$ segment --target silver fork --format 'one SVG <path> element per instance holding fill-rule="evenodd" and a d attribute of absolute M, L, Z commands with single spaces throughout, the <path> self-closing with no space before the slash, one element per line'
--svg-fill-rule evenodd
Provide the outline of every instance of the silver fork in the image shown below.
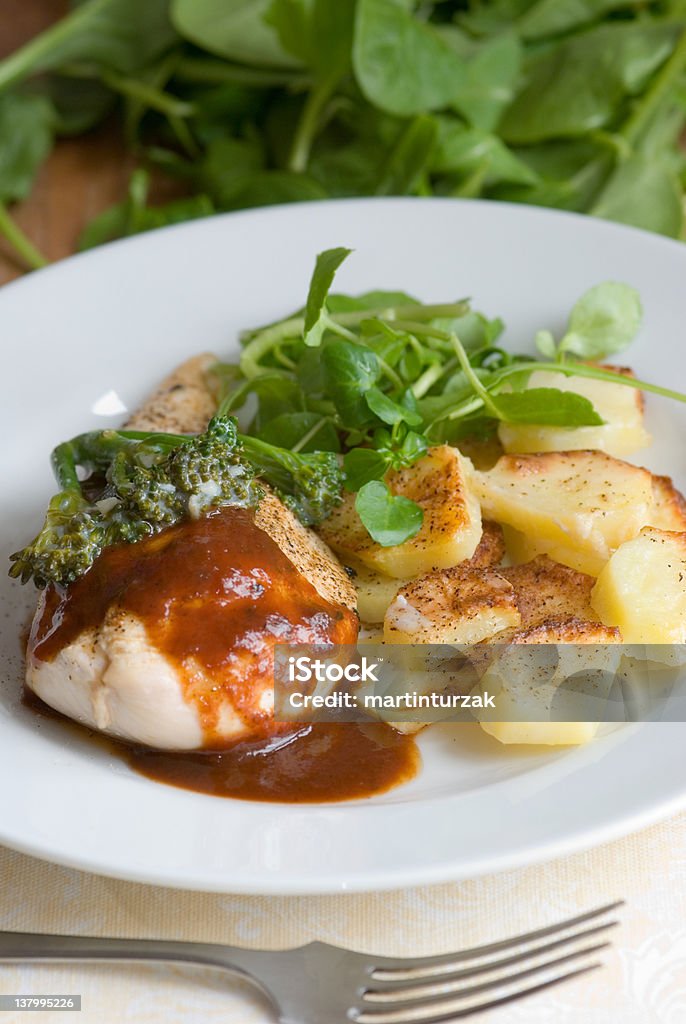
<path fill-rule="evenodd" d="M 445 1024 L 504 1004 L 594 970 L 601 965 L 596 955 L 609 945 L 605 933 L 618 923 L 611 915 L 624 901 L 618 901 L 556 924 L 498 942 L 450 954 L 416 958 L 397 958 L 365 955 L 319 942 L 281 951 L 251 950 L 210 943 L 0 932 L 0 961 L 72 960 L 185 962 L 220 967 L 251 982 L 264 994 L 280 1024 L 402 1024 L 406 1022 Z"/>

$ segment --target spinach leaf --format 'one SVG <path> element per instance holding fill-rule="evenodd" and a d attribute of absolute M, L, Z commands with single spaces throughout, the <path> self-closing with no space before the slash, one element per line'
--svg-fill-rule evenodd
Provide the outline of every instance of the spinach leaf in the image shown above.
<path fill-rule="evenodd" d="M 431 172 L 438 174 L 455 174 L 468 175 L 479 169 L 483 169 L 484 187 L 503 183 L 530 185 L 538 180 L 538 174 L 495 135 L 482 130 L 469 128 L 454 118 L 440 117 L 438 121 L 438 136 L 431 162 Z"/>
<path fill-rule="evenodd" d="M 350 66 L 351 54 L 355 0 L 338 0 L 334 3 L 329 0 L 272 0 L 264 19 L 275 28 L 282 46 L 300 62 L 323 76 L 338 76 Z"/>
<path fill-rule="evenodd" d="M 531 143 L 546 139 L 581 135 L 607 125 L 616 113 L 620 102 L 627 96 L 640 91 L 650 76 L 670 54 L 677 33 L 673 25 L 658 23 L 621 23 L 617 22 L 578 34 L 531 58 L 527 67 L 524 85 L 504 114 L 499 127 L 500 134 L 509 143 Z"/>
<path fill-rule="evenodd" d="M 609 12 L 627 7 L 626 0 L 559 0 L 538 0 L 517 19 L 517 30 L 525 40 L 535 40 L 548 36 L 556 35 L 586 26 L 590 23 L 598 20 Z"/>
<path fill-rule="evenodd" d="M 310 284 L 305 308 L 304 329 L 304 340 L 306 345 L 314 347 L 319 345 L 327 322 L 326 317 L 326 299 L 337 270 L 352 250 L 341 247 L 327 250 L 318 255 Z"/>
<path fill-rule="evenodd" d="M 132 174 L 129 185 L 129 194 L 126 200 L 110 207 L 91 220 L 79 237 L 78 247 L 80 252 L 107 242 L 162 227 L 208 216 L 214 212 L 214 207 L 208 197 L 201 194 L 179 199 L 157 206 L 147 206 L 147 200 L 150 182 L 148 173 L 140 169 Z"/>
<path fill-rule="evenodd" d="M 433 118 L 425 115 L 413 119 L 402 133 L 394 148 L 390 151 L 375 191 L 379 195 L 403 195 L 412 191 L 421 175 L 425 172 L 430 162 L 437 135 L 437 127 Z"/>
<path fill-rule="evenodd" d="M 47 99 L 40 96 L 7 94 L 0 96 L 0 195 L 0 201 L 9 202 L 25 198 L 30 191 L 36 171 L 51 149 L 55 116 L 54 109 Z"/>
<path fill-rule="evenodd" d="M 248 180 L 243 180 L 236 190 L 233 200 L 225 204 L 222 208 L 227 210 L 294 202 L 314 201 L 326 198 L 326 193 L 316 180 L 305 174 L 282 171 L 264 171 L 258 173 Z"/>
<path fill-rule="evenodd" d="M 660 233 L 675 238 L 681 237 L 684 220 L 684 213 L 682 189 L 676 173 L 662 160 L 653 156 L 637 152 L 619 164 L 591 209 L 593 215 Z"/>
<path fill-rule="evenodd" d="M 70 63 L 82 62 L 124 73 L 130 73 L 146 65 L 161 53 L 170 48 L 177 38 L 169 20 L 168 0 L 89 0 L 74 9 L 65 17 L 32 39 L 22 47 L 0 62 L 0 90 L 31 75 L 55 69 Z"/>
<path fill-rule="evenodd" d="M 366 98 L 383 110 L 402 116 L 411 116 L 450 106 L 464 75 L 464 62 L 432 25 L 414 17 L 408 0 L 358 0 L 353 49 L 353 65 L 358 83 Z"/>
<path fill-rule="evenodd" d="M 423 509 L 405 496 L 393 495 L 386 484 L 378 480 L 372 480 L 361 487 L 356 496 L 355 507 L 361 521 L 374 541 L 384 547 L 399 545 L 415 536 L 421 528 L 423 520 Z"/>
<path fill-rule="evenodd" d="M 494 130 L 502 113 L 513 99 L 520 72 L 522 59 L 522 50 L 518 38 L 513 33 L 504 33 L 484 42 L 473 51 L 464 65 L 464 76 L 452 98 L 452 105 L 475 127 L 485 131 Z"/>
<path fill-rule="evenodd" d="M 281 68 L 297 66 L 299 62 L 284 49 L 272 27 L 266 23 L 265 16 L 270 6 L 270 0 L 171 0 L 171 18 L 179 34 L 208 51 L 229 59 L 251 65 Z"/>
<path fill-rule="evenodd" d="M 605 422 L 598 414 L 589 400 L 581 395 L 553 388 L 534 388 L 516 392 L 500 394 L 493 400 L 503 420 L 512 423 L 527 423 L 553 425 L 572 428 L 584 426 L 600 425 Z"/>

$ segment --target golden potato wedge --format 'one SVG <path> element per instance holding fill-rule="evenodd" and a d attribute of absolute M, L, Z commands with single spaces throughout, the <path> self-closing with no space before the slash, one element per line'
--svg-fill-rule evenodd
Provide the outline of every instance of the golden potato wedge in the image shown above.
<path fill-rule="evenodd" d="M 472 556 L 481 539 L 482 529 L 479 503 L 467 479 L 467 465 L 458 450 L 447 445 L 430 448 L 425 456 L 409 468 L 389 473 L 386 481 L 393 494 L 404 496 L 418 503 L 424 511 L 424 521 L 417 535 L 401 544 L 391 547 L 382 547 L 371 538 L 362 524 L 354 507 L 355 495 L 346 494 L 343 501 L 319 527 L 319 534 L 343 559 L 361 563 L 388 576 L 403 580 L 434 569 L 452 566 Z"/>
<path fill-rule="evenodd" d="M 599 451 L 575 451 L 503 456 L 491 471 L 470 474 L 485 515 L 535 539 L 536 547 L 572 568 L 597 575 L 616 547 L 637 534 L 647 521 L 653 505 L 652 476 L 647 470 L 619 460 Z"/>
<path fill-rule="evenodd" d="M 626 642 L 630 644 L 686 644 L 686 533 L 659 530 L 652 527 L 645 527 L 639 536 L 621 545 L 600 574 L 591 594 L 591 603 L 602 622 L 619 627 Z"/>

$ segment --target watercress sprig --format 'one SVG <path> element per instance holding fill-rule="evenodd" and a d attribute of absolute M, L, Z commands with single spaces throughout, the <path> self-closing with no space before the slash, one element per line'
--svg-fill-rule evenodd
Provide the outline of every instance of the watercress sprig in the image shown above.
<path fill-rule="evenodd" d="M 553 387 L 526 387 L 534 370 L 604 380 L 686 402 L 685 394 L 613 371 L 598 362 L 623 350 L 635 336 L 643 319 L 640 298 L 631 285 L 610 281 L 591 287 L 572 308 L 566 329 L 559 341 L 546 329 L 534 336 L 539 355 L 511 352 L 499 344 L 504 324 L 472 309 L 468 300 L 428 305 L 403 292 L 373 292 L 356 297 L 331 292 L 334 277 L 352 250 L 341 247 L 322 252 L 317 258 L 304 309 L 276 323 L 244 333 L 240 364 L 215 367 L 224 409 L 247 417 L 247 433 L 296 451 L 337 451 L 343 463 L 345 489 L 356 494 L 355 507 L 367 531 L 382 546 L 396 545 L 416 535 L 422 524 L 421 508 L 389 488 L 389 472 L 409 468 L 424 455 L 431 444 L 453 442 L 468 433 L 493 431 L 499 422 L 551 425 L 571 429 L 604 423 L 587 397 Z"/>

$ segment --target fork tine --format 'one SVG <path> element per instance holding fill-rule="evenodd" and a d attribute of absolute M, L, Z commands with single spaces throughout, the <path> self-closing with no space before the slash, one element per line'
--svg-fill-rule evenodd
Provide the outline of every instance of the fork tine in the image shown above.
<path fill-rule="evenodd" d="M 432 995 L 406 998 L 404 993 L 398 1000 L 388 1001 L 383 1004 L 377 1003 L 368 1010 L 375 1024 L 382 1024 L 387 1015 L 406 1014 L 410 1011 L 427 1009 L 435 1011 L 461 1004 L 477 996 L 513 985 L 527 979 L 589 956 L 609 947 L 609 943 L 605 942 L 582 948 L 519 971 L 494 978 L 492 980 L 446 992 L 440 990 Z M 423 1015 L 411 1018 L 424 1021 Z M 368 1012 L 366 1008 L 361 1012 Z"/>
<path fill-rule="evenodd" d="M 504 951 L 562 932 L 611 912 L 624 904 L 623 899 L 552 925 L 490 944 L 456 952 L 419 958 L 411 960 L 407 958 L 384 958 L 383 962 L 372 963 L 371 978 L 376 981 L 389 981 L 418 978 L 441 973 L 441 969 L 451 969 L 453 965 Z"/>
<path fill-rule="evenodd" d="M 415 1021 L 419 1024 L 446 1024 L 490 1010 L 555 986 L 573 978 L 591 972 L 601 966 L 601 962 L 595 962 L 589 965 L 578 968 L 555 977 L 501 996 L 463 1008 L 450 1011 L 446 1015 L 443 1011 L 439 1011 L 439 1015 L 430 1017 L 413 1017 L 393 1015 L 380 1015 L 367 1012 L 351 1017 L 358 1024 L 411 1024 Z"/>
<path fill-rule="evenodd" d="M 602 933 L 617 925 L 618 921 L 613 920 L 523 951 L 511 956 L 490 960 L 484 963 L 456 970 L 388 981 L 377 987 L 368 988 L 364 994 L 365 1000 L 372 1002 L 387 1002 L 409 998 L 412 992 L 420 993 L 450 984 L 455 984 L 467 979 L 499 970 L 532 959 L 546 955 L 557 949 L 585 940 Z M 609 944 L 602 942 L 602 947 Z"/>

